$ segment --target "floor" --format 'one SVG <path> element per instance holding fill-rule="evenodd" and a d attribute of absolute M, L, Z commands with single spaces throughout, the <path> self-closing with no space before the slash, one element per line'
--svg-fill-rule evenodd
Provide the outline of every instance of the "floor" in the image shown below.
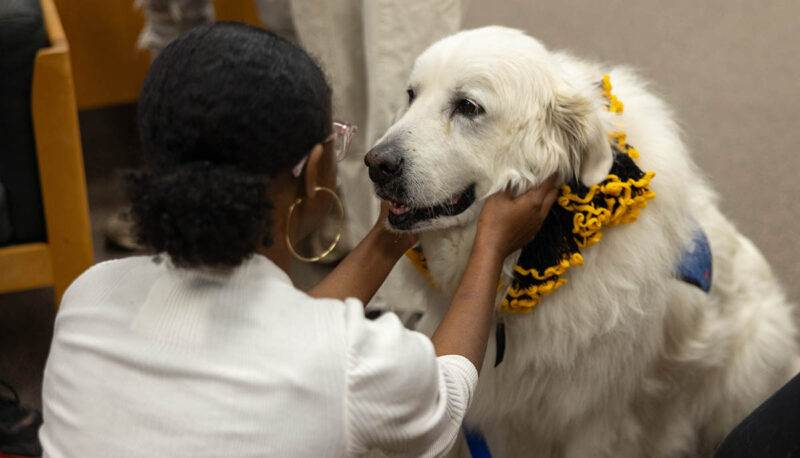
<path fill-rule="evenodd" d="M 795 32 L 800 10 L 800 2 L 757 3 L 745 0 L 646 2 L 567 0 L 558 2 L 510 0 L 502 2 L 471 2 L 464 21 L 467 28 L 490 24 L 502 24 L 520 28 L 542 40 L 548 47 L 571 50 L 574 54 L 597 61 L 635 65 L 674 110 L 684 131 L 684 139 L 720 195 L 721 206 L 739 228 L 761 248 L 793 300 L 800 300 L 800 264 L 796 260 L 800 242 L 794 230 L 800 222 L 797 176 L 800 166 L 800 131 L 795 114 L 800 103 L 800 43 Z M 137 165 L 138 143 L 134 128 L 135 105 L 82 112 L 80 118 L 89 194 L 96 261 L 127 255 L 106 245 L 101 231 L 105 220 L 123 200 L 119 170 Z M 0 378 L 15 384 L 26 403 L 39 407 L 39 389 L 54 317 L 52 291 L 45 289 L 0 296 Z M 309 270 L 298 278 L 301 287 L 307 287 L 323 272 Z"/>

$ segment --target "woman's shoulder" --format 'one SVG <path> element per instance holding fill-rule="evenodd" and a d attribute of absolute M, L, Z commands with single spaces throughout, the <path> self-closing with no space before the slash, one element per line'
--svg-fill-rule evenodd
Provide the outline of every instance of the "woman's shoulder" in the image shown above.
<path fill-rule="evenodd" d="M 96 264 L 85 271 L 70 284 L 62 299 L 62 305 L 76 298 L 95 294 L 104 290 L 104 286 L 113 286 L 122 281 L 133 282 L 153 275 L 157 272 L 164 269 L 164 261 L 157 256 L 136 256 L 104 261 Z"/>
<path fill-rule="evenodd" d="M 126 276 L 130 275 L 132 271 L 138 270 L 153 271 L 164 269 L 166 260 L 157 255 L 141 255 L 103 261 L 96 264 L 89 268 L 72 283 L 77 285 L 81 282 L 87 282 L 99 278 L 111 277 L 112 278 Z"/>

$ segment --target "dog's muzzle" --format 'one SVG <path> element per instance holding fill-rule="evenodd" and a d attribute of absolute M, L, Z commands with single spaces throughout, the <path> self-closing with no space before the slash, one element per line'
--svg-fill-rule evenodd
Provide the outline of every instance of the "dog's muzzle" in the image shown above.
<path fill-rule="evenodd" d="M 386 142 L 375 146 L 365 155 L 365 162 L 369 170 L 369 176 L 375 186 L 377 196 L 390 204 L 388 221 L 391 226 L 398 230 L 412 230 L 418 227 L 420 222 L 434 219 L 440 217 L 455 216 L 469 208 L 475 200 L 475 184 L 470 184 L 440 202 L 431 205 L 419 206 L 408 199 L 404 172 L 408 165 L 404 158 L 404 149 L 394 142 Z"/>
<path fill-rule="evenodd" d="M 379 144 L 372 148 L 365 156 L 365 163 L 369 169 L 369 177 L 378 187 L 396 187 L 397 182 L 401 179 L 403 173 L 404 165 L 403 150 L 395 143 L 390 142 Z"/>

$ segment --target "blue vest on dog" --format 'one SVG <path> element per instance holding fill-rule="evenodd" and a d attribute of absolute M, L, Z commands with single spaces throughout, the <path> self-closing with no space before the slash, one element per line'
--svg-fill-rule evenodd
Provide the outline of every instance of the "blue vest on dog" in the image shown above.
<path fill-rule="evenodd" d="M 689 246 L 685 248 L 682 258 L 677 268 L 678 277 L 682 280 L 696 286 L 705 292 L 709 292 L 712 281 L 712 256 L 709 242 L 703 230 L 699 228 L 694 231 L 692 242 Z"/>

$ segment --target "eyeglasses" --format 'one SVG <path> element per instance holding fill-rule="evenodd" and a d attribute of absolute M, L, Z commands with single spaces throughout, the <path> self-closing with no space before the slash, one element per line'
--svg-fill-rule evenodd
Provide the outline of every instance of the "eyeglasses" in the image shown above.
<path fill-rule="evenodd" d="M 352 139 L 358 129 L 357 126 L 345 122 L 333 121 L 333 132 L 321 144 L 333 142 L 333 146 L 334 156 L 337 162 L 342 161 L 346 156 L 349 151 Z M 308 159 L 308 155 L 305 155 L 298 164 L 293 167 L 292 173 L 295 178 L 299 177 Z"/>

